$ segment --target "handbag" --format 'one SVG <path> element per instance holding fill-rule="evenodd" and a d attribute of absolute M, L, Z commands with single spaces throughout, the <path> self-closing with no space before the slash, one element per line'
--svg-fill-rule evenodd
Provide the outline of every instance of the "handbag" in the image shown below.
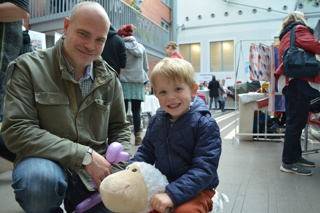
<path fill-rule="evenodd" d="M 294 46 L 295 42 L 295 30 L 296 26 L 290 30 L 290 47 L 285 50 L 282 56 L 282 60 L 284 64 L 284 75 L 288 77 L 295 78 L 312 78 L 317 76 L 320 71 L 320 62 L 316 59 L 315 54 L 306 51 L 299 47 Z"/>

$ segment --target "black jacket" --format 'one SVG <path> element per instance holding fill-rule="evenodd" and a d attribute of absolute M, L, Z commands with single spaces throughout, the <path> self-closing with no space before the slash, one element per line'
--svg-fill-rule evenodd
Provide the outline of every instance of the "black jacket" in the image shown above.
<path fill-rule="evenodd" d="M 109 32 L 107 38 L 104 49 L 101 55 L 104 60 L 119 74 L 120 74 L 120 70 L 121 68 L 125 68 L 127 58 L 125 45 L 123 40 L 117 33 L 113 27 L 114 26 L 110 26 Z"/>
<path fill-rule="evenodd" d="M 210 97 L 219 97 L 219 91 L 220 85 L 218 81 L 214 79 L 213 80 L 209 82 L 208 88 L 210 91 L 209 93 Z"/>

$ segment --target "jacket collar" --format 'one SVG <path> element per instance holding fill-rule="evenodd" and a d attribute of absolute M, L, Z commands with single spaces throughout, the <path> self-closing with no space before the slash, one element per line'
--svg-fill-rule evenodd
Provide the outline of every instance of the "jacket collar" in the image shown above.
<path fill-rule="evenodd" d="M 280 34 L 279 39 L 280 40 L 281 40 L 283 36 L 295 26 L 300 25 L 302 25 L 306 27 L 306 25 L 304 23 L 300 22 L 293 22 L 295 23 L 288 24 L 283 30 Z M 312 28 L 308 27 L 307 27 L 311 34 L 315 33 L 314 32 Z"/>
<path fill-rule="evenodd" d="M 104 62 L 100 55 L 96 60 L 93 61 L 93 70 L 95 78 L 95 82 L 99 84 L 104 84 L 108 82 L 112 79 L 112 72 L 113 72 Z M 72 79 L 71 75 L 68 73 L 67 68 L 67 63 L 62 53 L 63 49 L 63 42 L 66 36 L 64 34 L 57 42 L 54 47 L 54 53 L 58 62 L 59 62 L 59 69 L 61 73 L 62 77 L 62 78 L 70 80 Z"/>

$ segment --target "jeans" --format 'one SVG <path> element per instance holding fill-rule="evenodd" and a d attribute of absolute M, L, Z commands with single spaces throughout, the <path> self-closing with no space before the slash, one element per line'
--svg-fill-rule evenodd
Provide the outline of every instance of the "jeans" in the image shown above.
<path fill-rule="evenodd" d="M 210 97 L 209 107 L 210 111 L 212 108 L 212 104 L 214 99 L 215 109 L 218 109 L 218 105 L 219 97 Z"/>
<path fill-rule="evenodd" d="M 16 200 L 25 212 L 30 213 L 62 213 L 63 211 L 60 207 L 64 200 L 64 207 L 67 212 L 73 212 L 78 204 L 96 192 L 88 191 L 80 179 L 78 175 L 71 175 L 62 168 L 59 164 L 47 159 L 39 158 L 22 158 L 15 167 L 12 175 L 13 182 L 12 186 L 14 190 Z M 111 213 L 102 202 L 85 212 L 97 213 Z"/>
<path fill-rule="evenodd" d="M 302 156 L 301 141 L 301 137 L 302 131 L 305 127 L 307 123 L 309 113 L 311 97 L 303 94 L 298 91 L 295 82 L 291 80 L 288 86 L 285 87 L 282 92 L 285 97 L 286 119 L 286 129 L 285 133 L 283 150 L 282 157 L 282 162 L 287 164 L 296 163 L 298 159 Z"/>
<path fill-rule="evenodd" d="M 221 105 L 221 110 L 224 111 L 225 109 L 226 97 L 222 96 Z"/>

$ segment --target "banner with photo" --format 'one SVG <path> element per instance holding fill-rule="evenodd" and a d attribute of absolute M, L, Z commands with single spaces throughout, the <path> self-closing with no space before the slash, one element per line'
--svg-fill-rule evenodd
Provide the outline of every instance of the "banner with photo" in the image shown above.
<path fill-rule="evenodd" d="M 33 45 L 36 49 L 37 50 L 42 50 L 46 49 L 46 35 L 43 33 L 42 33 L 35 31 L 29 30 L 29 34 L 31 39 L 32 47 Z"/>

